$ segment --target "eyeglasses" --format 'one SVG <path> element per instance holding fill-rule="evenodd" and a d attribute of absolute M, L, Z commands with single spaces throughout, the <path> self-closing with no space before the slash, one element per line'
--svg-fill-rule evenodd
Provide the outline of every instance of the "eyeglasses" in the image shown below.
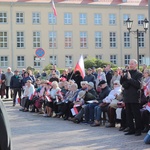
<path fill-rule="evenodd" d="M 119 85 L 116 83 L 112 84 L 115 85 Z"/>

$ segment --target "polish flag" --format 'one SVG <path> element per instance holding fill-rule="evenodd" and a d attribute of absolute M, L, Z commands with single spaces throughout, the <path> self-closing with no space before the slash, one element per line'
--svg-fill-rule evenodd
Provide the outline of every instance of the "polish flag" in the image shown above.
<path fill-rule="evenodd" d="M 78 111 L 76 107 L 73 107 L 71 110 L 72 115 L 74 116 L 78 114 Z"/>
<path fill-rule="evenodd" d="M 57 16 L 57 12 L 55 6 L 54 1 L 52 0 L 52 6 L 55 18 Z"/>
<path fill-rule="evenodd" d="M 79 71 L 80 71 L 82 77 L 84 78 L 85 74 L 84 63 L 83 56 L 81 54 L 80 58 L 75 67 L 74 72 L 78 70 Z"/>

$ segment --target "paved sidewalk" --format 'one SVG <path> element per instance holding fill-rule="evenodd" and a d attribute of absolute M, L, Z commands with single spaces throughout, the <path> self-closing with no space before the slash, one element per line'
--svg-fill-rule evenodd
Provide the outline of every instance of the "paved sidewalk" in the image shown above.
<path fill-rule="evenodd" d="M 10 121 L 12 133 L 13 150 L 150 150 L 150 145 L 144 144 L 143 139 L 145 134 L 137 137 L 133 135 L 124 136 L 124 132 L 118 131 L 118 128 L 105 128 L 104 126 L 98 127 L 90 127 L 89 125 L 79 124 L 75 124 L 69 121 L 65 121 L 59 118 L 46 118 L 41 115 L 35 113 L 25 112 L 19 112 L 19 105 L 12 107 L 12 102 L 5 102 L 6 109 L 7 109 Z"/>

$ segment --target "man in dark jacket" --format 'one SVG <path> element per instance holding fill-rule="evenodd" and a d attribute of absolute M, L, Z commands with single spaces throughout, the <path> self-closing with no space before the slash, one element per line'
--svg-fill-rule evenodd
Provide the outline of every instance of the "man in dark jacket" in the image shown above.
<path fill-rule="evenodd" d="M 90 68 L 88 68 L 87 73 L 88 74 L 84 77 L 84 81 L 91 82 L 93 82 L 95 85 L 95 77 L 92 73 L 92 69 Z"/>
<path fill-rule="evenodd" d="M 13 99 L 13 106 L 15 106 L 15 104 L 17 93 L 18 93 L 19 98 L 21 101 L 21 95 L 22 81 L 22 77 L 23 76 L 19 75 L 19 71 L 17 69 L 16 71 L 15 69 L 14 74 L 11 78 L 10 84 L 10 88 L 13 89 L 13 94 L 14 92 Z"/>
<path fill-rule="evenodd" d="M 126 113 L 127 119 L 129 124 L 128 125 L 130 129 L 125 135 L 128 135 L 135 134 L 135 136 L 137 136 L 141 135 L 141 122 L 140 105 L 140 94 L 139 90 L 141 89 L 142 73 L 137 70 L 137 64 L 138 64 L 136 60 L 135 59 L 131 59 L 129 63 L 130 70 L 125 73 L 123 73 L 121 79 L 121 83 L 124 89 L 123 92 L 123 98 L 125 103 L 126 109 Z M 135 119 L 135 127 L 134 124 L 133 119 Z"/>

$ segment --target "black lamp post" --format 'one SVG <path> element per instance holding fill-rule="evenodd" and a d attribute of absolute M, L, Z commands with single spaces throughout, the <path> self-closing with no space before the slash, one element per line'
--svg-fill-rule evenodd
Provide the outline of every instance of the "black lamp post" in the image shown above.
<path fill-rule="evenodd" d="M 129 32 L 130 34 L 130 32 L 135 34 L 136 32 L 137 40 L 137 56 L 138 68 L 139 70 L 139 33 L 143 32 L 141 33 L 145 32 L 145 34 L 148 29 L 149 21 L 145 18 L 143 21 L 143 25 L 144 31 L 139 31 L 138 29 L 134 31 L 131 31 L 132 26 L 133 22 L 132 19 L 131 21 L 129 17 L 126 22 L 127 28 Z"/>

